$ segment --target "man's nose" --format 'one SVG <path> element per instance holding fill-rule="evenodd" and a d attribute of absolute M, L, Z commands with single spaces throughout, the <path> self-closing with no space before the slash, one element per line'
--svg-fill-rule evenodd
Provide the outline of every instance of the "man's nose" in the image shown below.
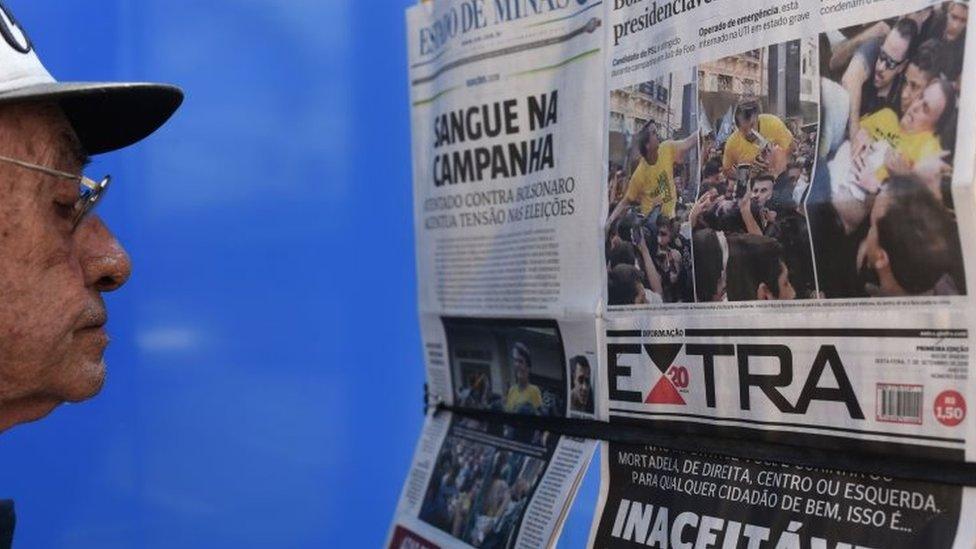
<path fill-rule="evenodd" d="M 108 292 L 118 289 L 127 281 L 131 273 L 131 261 L 125 250 L 101 219 L 95 215 L 89 215 L 79 223 L 75 233 L 75 245 L 84 276 L 84 285 L 100 292 Z"/>

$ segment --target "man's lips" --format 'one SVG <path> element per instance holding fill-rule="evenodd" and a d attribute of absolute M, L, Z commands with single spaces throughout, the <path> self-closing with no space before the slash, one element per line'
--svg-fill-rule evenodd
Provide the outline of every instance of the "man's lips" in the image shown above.
<path fill-rule="evenodd" d="M 81 341 L 86 341 L 86 348 L 90 343 L 92 351 L 95 353 L 94 358 L 100 359 L 105 349 L 109 343 L 109 337 L 104 327 L 107 321 L 107 314 L 103 305 L 94 303 L 85 309 L 78 317 L 74 334 Z"/>
<path fill-rule="evenodd" d="M 107 313 L 104 307 L 94 305 L 85 309 L 79 317 L 76 326 L 78 326 L 77 330 L 97 330 L 103 328 L 107 321 Z"/>

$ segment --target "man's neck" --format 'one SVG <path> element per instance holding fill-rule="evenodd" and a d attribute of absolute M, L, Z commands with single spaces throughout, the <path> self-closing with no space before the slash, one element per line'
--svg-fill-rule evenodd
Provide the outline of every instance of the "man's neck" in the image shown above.
<path fill-rule="evenodd" d="M 18 424 L 36 421 L 50 414 L 58 405 L 61 401 L 44 397 L 29 397 L 25 398 L 17 398 L 6 400 L 0 400 L 0 432 L 5 431 Z"/>

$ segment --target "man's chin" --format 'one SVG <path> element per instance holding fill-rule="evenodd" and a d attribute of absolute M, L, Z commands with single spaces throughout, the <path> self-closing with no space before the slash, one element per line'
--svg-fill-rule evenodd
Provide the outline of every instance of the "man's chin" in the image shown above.
<path fill-rule="evenodd" d="M 106 372 L 106 366 L 103 360 L 99 359 L 94 361 L 85 361 L 77 366 L 61 388 L 61 395 L 64 401 L 76 403 L 92 398 L 100 392 L 104 384 Z"/>

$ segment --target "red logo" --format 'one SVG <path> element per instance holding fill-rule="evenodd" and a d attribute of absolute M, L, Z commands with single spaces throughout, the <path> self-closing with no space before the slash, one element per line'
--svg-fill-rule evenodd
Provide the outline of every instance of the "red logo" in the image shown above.
<path fill-rule="evenodd" d="M 407 529 L 397 525 L 390 543 L 389 549 L 439 549 L 438 546 Z"/>
<path fill-rule="evenodd" d="M 659 380 L 645 400 L 645 403 L 656 404 L 662 404 L 685 405 L 685 402 L 678 389 L 686 389 L 689 384 L 689 376 L 687 368 L 676 365 L 670 367 L 666 372 Z"/>
<path fill-rule="evenodd" d="M 936 397 L 934 407 L 934 413 L 937 420 L 944 425 L 954 427 L 962 423 L 966 415 L 966 405 L 964 397 L 959 392 L 952 390 L 947 390 L 942 392 Z"/>

